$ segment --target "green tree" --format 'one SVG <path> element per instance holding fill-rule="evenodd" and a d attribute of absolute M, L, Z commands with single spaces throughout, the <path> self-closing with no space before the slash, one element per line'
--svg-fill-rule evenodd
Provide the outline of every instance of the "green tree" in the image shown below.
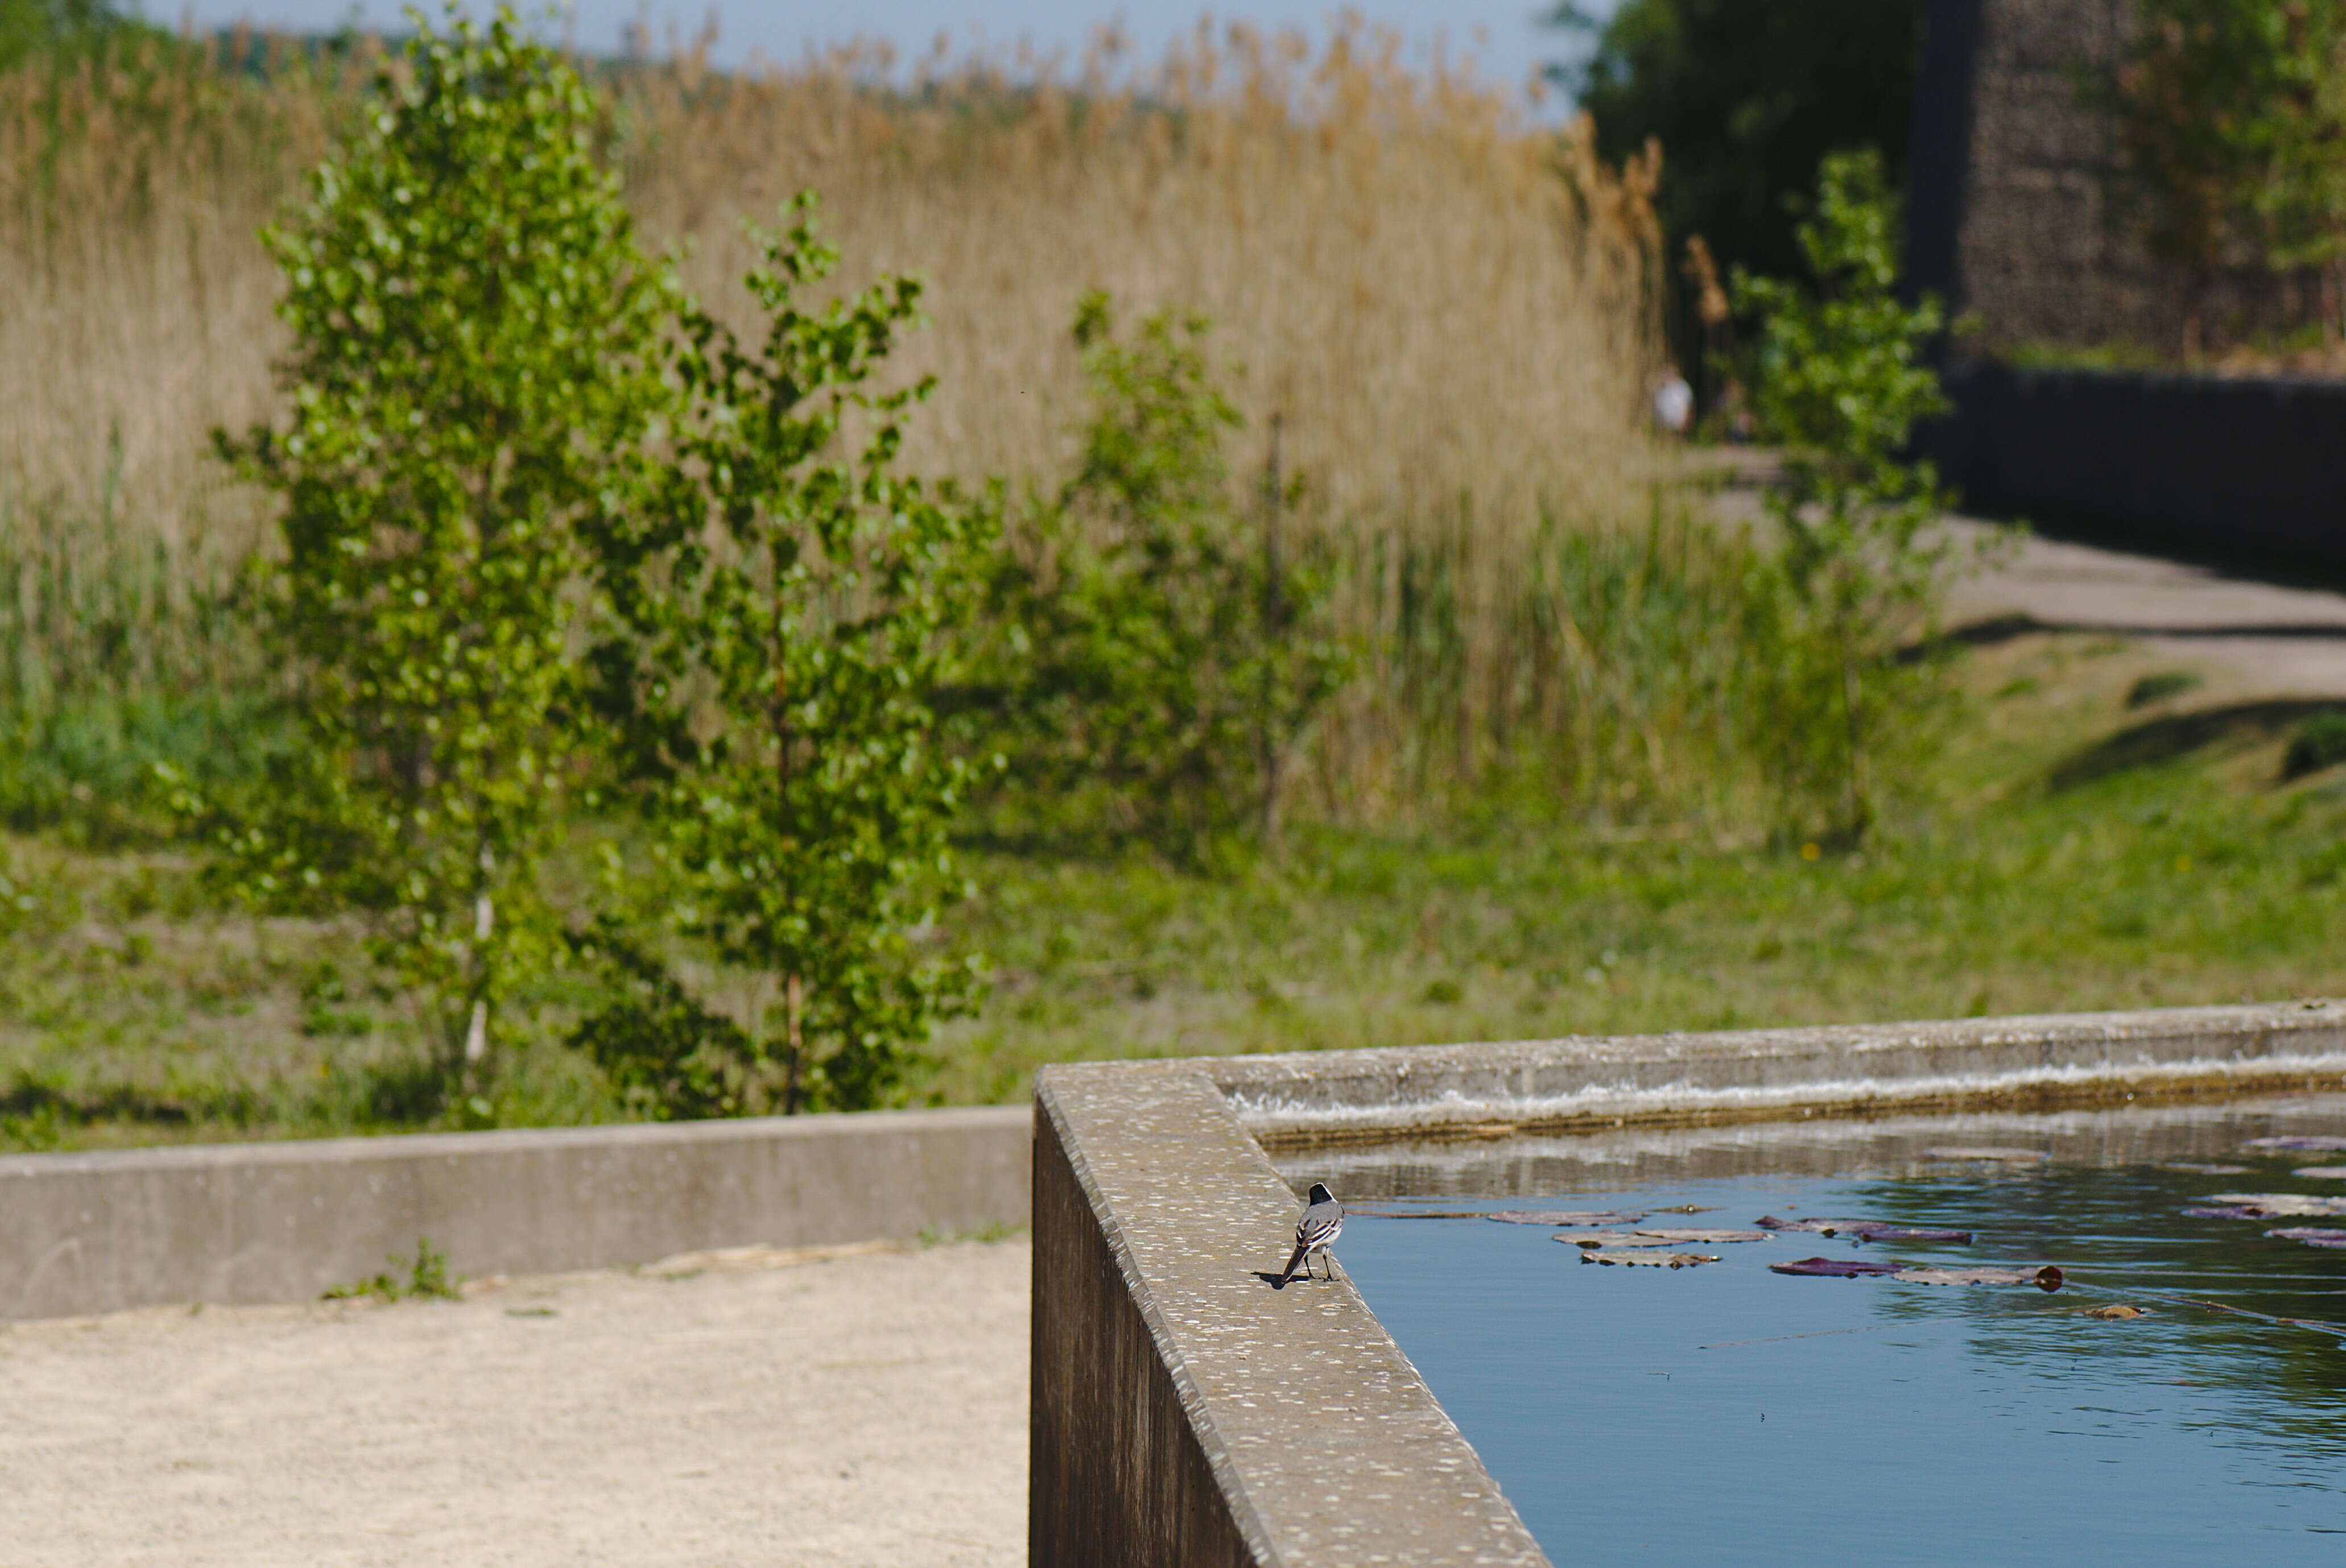
<path fill-rule="evenodd" d="M 281 500 L 282 550 L 258 584 L 264 632 L 291 684 L 299 742 L 257 789 L 211 806 L 230 876 L 260 905 L 363 911 L 379 952 L 429 999 L 454 1068 L 477 1077 L 495 1037 L 495 1011 L 523 963 L 545 955 L 548 925 L 535 871 L 573 789 L 577 745 L 579 520 L 608 506 L 627 453 L 667 400 L 655 351 L 673 292 L 663 270 L 643 264 L 615 182 L 591 155 L 597 109 L 575 71 L 500 11 L 485 29 L 457 19 L 443 33 L 412 12 L 417 34 L 378 79 L 364 131 L 316 172 L 301 218 L 266 236 L 288 286 L 280 310 L 293 346 L 279 371 L 291 420 L 219 444 L 232 461 Z"/>
<path fill-rule="evenodd" d="M 1845 844 L 1861 841 L 1876 819 L 1884 763 L 1921 732 L 1935 663 L 1911 652 L 1934 630 L 1950 548 L 1925 533 L 1950 504 L 1929 464 L 1901 460 L 1914 423 L 1947 406 L 1923 348 L 1943 323 L 1935 300 L 1910 309 L 1897 300 L 1898 215 L 1877 156 L 1862 152 L 1826 158 L 1812 214 L 1795 230 L 1812 284 L 1736 275 L 1737 306 L 1764 321 L 1752 370 L 1754 409 L 1764 437 L 1782 448 L 1783 479 L 1766 502 L 1777 538 L 1754 601 L 1768 657 L 1748 672 L 1758 708 L 1751 733 L 1793 817 Z"/>
<path fill-rule="evenodd" d="M 1922 0 L 1800 0 L 1796 4 L 1753 4 L 1749 0 L 1626 0 L 1601 23 L 1572 0 L 1565 0 L 1545 19 L 1586 39 L 1589 52 L 1578 65 L 1550 69 L 1596 122 L 1599 152 L 1617 163 L 1658 138 L 1666 157 L 1657 204 L 1673 255 L 1699 234 L 1724 265 L 1739 264 L 1762 274 L 1793 275 L 1804 260 L 1794 233 L 1792 201 L 1807 192 L 1822 158 L 1831 152 L 1875 148 L 1892 183 L 1902 176 L 1920 45 Z"/>
<path fill-rule="evenodd" d="M 1218 837 L 1251 826 L 1276 834 L 1282 762 L 1311 718 L 1342 683 L 1348 661 L 1318 629 L 1325 577 L 1287 539 L 1282 520 L 1300 493 L 1271 458 L 1251 518 L 1236 498 L 1223 443 L 1241 420 L 1217 385 L 1202 317 L 1158 311 L 1120 337 L 1107 296 L 1094 291 L 1079 301 L 1073 333 L 1093 394 L 1076 471 L 1056 495 L 1031 502 L 995 585 L 994 677 L 1018 783 L 1085 816 L 1102 813 L 1114 828 L 1192 856 Z"/>
<path fill-rule="evenodd" d="M 818 241 L 805 196 L 783 237 L 760 236 L 764 260 L 747 282 L 769 319 L 762 344 L 750 350 L 707 313 L 689 310 L 669 370 L 687 398 L 668 456 L 648 481 L 649 504 L 606 515 L 596 532 L 597 570 L 610 617 L 594 655 L 624 774 L 653 830 L 666 923 L 722 962 L 768 978 L 770 1000 L 749 1030 L 695 1033 L 732 1062 L 729 1089 L 709 1057 L 675 1082 L 710 1085 L 669 1096 L 672 1114 L 693 1115 L 763 1104 L 862 1108 L 882 1101 L 935 1020 L 965 1005 L 974 993 L 974 967 L 930 954 L 923 935 L 961 891 L 947 836 L 974 769 L 936 708 L 936 693 L 957 678 L 958 639 L 982 593 L 994 509 L 894 473 L 904 417 L 930 383 L 878 394 L 866 388 L 917 314 L 918 283 L 896 277 L 817 311 L 799 297 L 835 270 L 837 254 Z M 633 1005 L 691 1023 L 701 1004 L 636 972 Z M 686 1055 L 647 1037 L 667 1061 Z"/>

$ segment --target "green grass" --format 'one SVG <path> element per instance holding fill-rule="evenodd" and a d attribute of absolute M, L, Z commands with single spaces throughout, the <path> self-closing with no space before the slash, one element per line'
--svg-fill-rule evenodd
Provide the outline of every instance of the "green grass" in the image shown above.
<path fill-rule="evenodd" d="M 980 894 L 957 922 L 994 960 L 995 989 L 982 1014 L 950 1025 L 909 1090 L 914 1104 L 1013 1100 L 1046 1061 L 2178 1004 L 2346 993 L 2346 775 L 2328 768 L 2284 781 L 2283 754 L 2314 708 L 2287 702 L 2129 712 L 2127 697 L 2152 665 L 2109 640 L 2028 636 L 1975 656 L 1958 744 L 1878 842 L 1850 857 L 1700 827 L 1605 828 L 1522 815 L 1466 829 L 1404 834 L 1307 825 L 1279 862 L 1219 879 L 1183 873 L 1148 858 L 1070 859 L 984 851 L 972 860 Z M 582 982 L 556 972 L 533 991 L 536 1025 L 479 1105 L 438 1109 L 418 1030 L 399 997 L 360 962 L 351 931 L 292 921 L 256 922 L 205 907 L 184 857 L 90 851 L 19 837 L 0 859 L 0 1149 L 606 1121 L 620 1109 L 592 1067 L 556 1044 Z"/>

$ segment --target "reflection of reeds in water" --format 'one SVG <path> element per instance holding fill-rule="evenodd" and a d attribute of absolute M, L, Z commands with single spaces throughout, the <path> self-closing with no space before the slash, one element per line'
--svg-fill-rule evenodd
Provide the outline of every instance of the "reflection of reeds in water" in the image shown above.
<path fill-rule="evenodd" d="M 1558 758 L 1670 739 L 1671 714 L 1632 704 L 1600 747 L 1591 730 L 1650 633 L 1668 613 L 1637 553 L 1647 475 L 1636 417 L 1653 354 L 1651 169 L 1600 168 L 1583 135 L 1526 128 L 1497 95 L 1459 77 L 1402 69 L 1389 43 L 1352 33 L 1320 53 L 1239 30 L 1178 50 L 1132 90 L 1095 66 L 1066 86 L 1023 86 L 984 69 L 933 69 L 911 92 L 873 89 L 854 57 L 761 76 L 717 76 L 688 61 L 612 75 L 612 147 L 648 238 L 688 243 L 688 276 L 729 314 L 750 252 L 739 229 L 799 188 L 818 188 L 850 283 L 884 268 L 924 274 L 933 325 L 908 346 L 905 369 L 940 378 L 909 453 L 918 469 L 1044 482 L 1065 469 L 1083 390 L 1066 331 L 1077 294 L 1105 287 L 1127 314 L 1170 304 L 1210 316 L 1250 425 L 1231 456 L 1245 473 L 1271 412 L 1283 414 L 1287 462 L 1309 487 L 1291 524 L 1334 570 L 1339 627 L 1372 653 L 1364 679 L 1319 738 L 1312 769 L 1331 805 L 1376 811 L 1531 739 Z M 0 382 L 13 389 L 0 443 L 0 562 L 20 579 L 45 550 L 128 596 L 106 606 L 70 594 L 12 625 L 53 691 L 83 674 L 208 670 L 163 645 L 110 665 L 91 649 L 112 635 L 203 644 L 189 607 L 264 536 L 254 507 L 205 455 L 207 432 L 269 411 L 274 277 L 255 236 L 324 151 L 364 66 L 276 56 L 268 69 L 228 75 L 191 52 L 148 46 L 58 71 L 33 66 L 0 81 Z M 169 592 L 140 599 L 150 561 Z"/>

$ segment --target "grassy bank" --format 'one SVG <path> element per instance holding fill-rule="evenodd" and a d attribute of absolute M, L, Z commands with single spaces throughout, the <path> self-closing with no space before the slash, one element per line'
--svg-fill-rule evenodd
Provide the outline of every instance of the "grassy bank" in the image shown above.
<path fill-rule="evenodd" d="M 1038 1063 L 1072 1057 L 1172 1054 L 2222 1002 L 2346 993 L 2346 962 L 2335 942 L 2346 874 L 2346 782 L 2333 770 L 2280 781 L 2289 724 L 2255 708 L 2193 725 L 2125 700 L 2151 664 L 2107 639 L 2030 636 L 1984 652 L 1973 665 L 1967 735 L 1892 833 L 1858 857 L 1693 831 L 1616 831 L 1515 810 L 1434 833 L 1314 828 L 1298 833 L 1282 863 L 1224 880 L 1184 875 L 1150 860 L 1079 860 L 978 847 L 973 866 L 982 894 L 964 917 L 994 959 L 994 992 L 983 1013 L 947 1030 L 913 1099 L 958 1104 L 1017 1097 Z M 479 1106 L 432 1111 L 436 1084 L 398 1001 L 350 965 L 339 932 L 291 921 L 252 922 L 202 907 L 185 862 L 167 855 L 95 855 L 18 839 L 8 848 L 5 990 L 0 993 L 0 1147 L 23 1148 L 609 1119 L 619 1113 L 592 1071 L 556 1043 L 570 998 L 558 973 L 537 987 L 538 1033 Z"/>

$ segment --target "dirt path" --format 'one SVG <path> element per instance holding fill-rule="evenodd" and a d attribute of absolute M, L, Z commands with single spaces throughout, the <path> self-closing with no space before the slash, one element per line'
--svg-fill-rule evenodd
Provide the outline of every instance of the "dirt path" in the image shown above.
<path fill-rule="evenodd" d="M 1024 1563 L 1029 1245 L 1021 1239 L 817 1257 L 779 1254 L 687 1260 L 668 1276 L 608 1273 L 511 1281 L 447 1302 L 157 1310 L 0 1327 L 0 1563 L 14 1568 L 138 1565 L 705 1564 L 976 1565 Z"/>

